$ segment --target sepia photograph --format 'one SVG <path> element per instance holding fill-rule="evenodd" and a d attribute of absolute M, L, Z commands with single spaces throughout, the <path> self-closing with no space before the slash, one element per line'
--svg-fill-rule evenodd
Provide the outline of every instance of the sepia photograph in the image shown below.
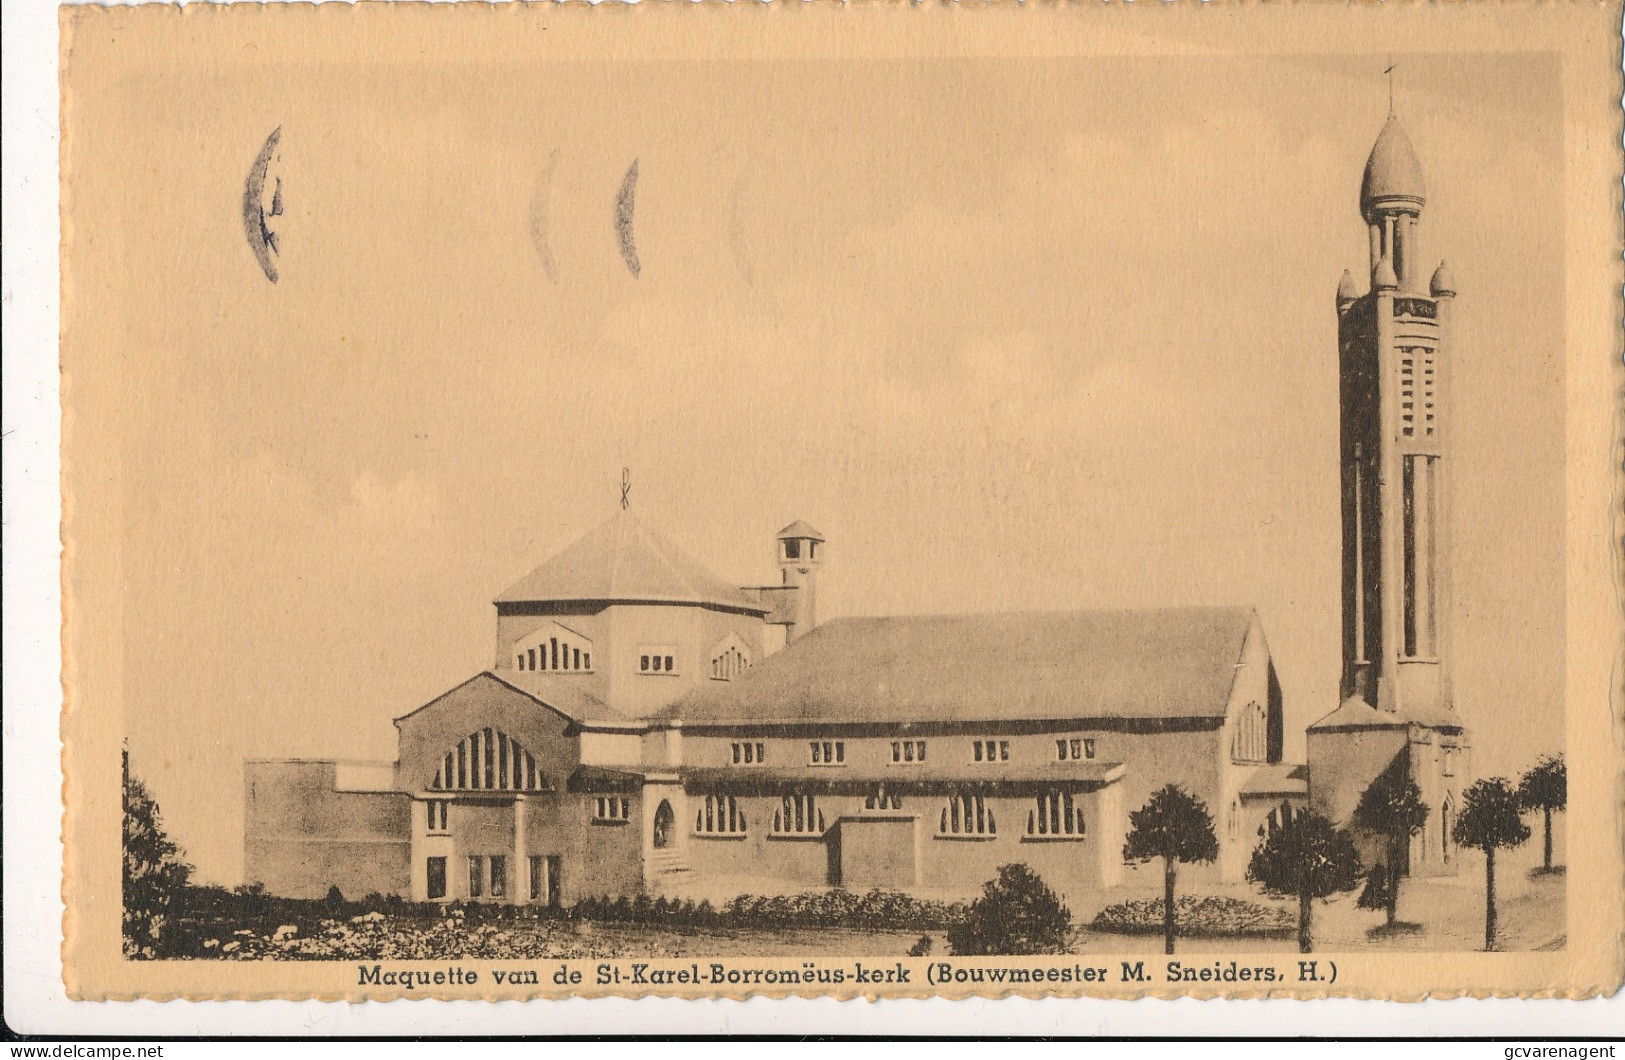
<path fill-rule="evenodd" d="M 237 965 L 264 970 L 259 997 L 851 994 L 1530 994 L 1616 987 L 1618 916 L 1617 749 L 1579 725 L 1574 666 L 1573 288 L 1592 279 L 1573 241 L 1574 101 L 1558 51 L 1511 47 L 1385 46 L 1392 34 L 1319 47 L 1123 47 L 1038 54 L 920 46 L 780 54 L 610 46 L 577 16 L 438 19 L 494 49 L 412 50 L 436 19 L 393 22 L 373 54 L 349 46 L 377 16 L 248 21 L 227 8 L 186 19 L 82 9 L 63 15 L 63 428 L 70 959 L 97 993 L 242 997 Z M 1571 830 L 1567 771 L 1578 755 L 1591 766 Z M 76 804 L 75 769 L 104 792 Z"/>

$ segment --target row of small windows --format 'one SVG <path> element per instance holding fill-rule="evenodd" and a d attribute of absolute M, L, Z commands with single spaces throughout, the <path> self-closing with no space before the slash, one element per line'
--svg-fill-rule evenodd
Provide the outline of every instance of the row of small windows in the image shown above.
<path fill-rule="evenodd" d="M 1062 761 L 1092 759 L 1096 758 L 1096 741 L 1090 737 L 1080 739 L 1056 739 L 1057 760 Z"/>
<path fill-rule="evenodd" d="M 519 671 L 551 672 L 590 671 L 592 667 L 590 647 L 585 650 L 554 637 L 539 645 L 519 650 L 515 656 L 515 666 Z M 752 661 L 749 655 L 734 645 L 711 660 L 711 678 L 718 680 L 731 680 L 750 668 Z M 648 647 L 639 649 L 639 673 L 676 674 L 675 650 L 667 647 Z"/>
<path fill-rule="evenodd" d="M 624 797 L 612 796 L 599 796 L 595 798 L 593 818 L 598 821 L 626 821 L 630 819 L 630 800 Z"/>
<path fill-rule="evenodd" d="M 501 898 L 507 895 L 506 857 L 502 855 L 477 855 L 468 857 L 469 898 L 485 897 Z M 556 904 L 559 898 L 557 884 L 561 859 L 557 856 L 532 855 L 528 859 L 528 898 L 533 901 L 545 899 L 549 904 Z M 431 856 L 426 859 L 426 883 L 427 897 L 432 900 L 445 898 L 447 894 L 447 856 Z"/>
<path fill-rule="evenodd" d="M 715 680 L 731 680 L 744 672 L 751 664 L 750 658 L 736 646 L 731 646 L 721 654 L 713 658 L 711 664 L 711 677 Z"/>
<path fill-rule="evenodd" d="M 973 761 L 980 762 L 1009 761 L 1009 742 L 1005 740 L 990 740 L 973 741 Z"/>
<path fill-rule="evenodd" d="M 639 655 L 640 662 L 639 667 L 641 673 L 664 673 L 675 674 L 674 655 L 670 653 L 668 649 L 642 649 Z"/>
<path fill-rule="evenodd" d="M 522 671 L 591 671 L 591 658 L 590 649 L 584 652 L 579 646 L 573 646 L 553 636 L 547 643 L 525 649 L 516 655 L 516 668 Z"/>
<path fill-rule="evenodd" d="M 430 786 L 432 790 L 478 790 L 541 791 L 545 786 L 533 755 L 505 733 L 486 728 L 470 735 L 458 743 L 455 749 L 447 752 Z"/>
<path fill-rule="evenodd" d="M 1010 740 L 985 739 L 972 741 L 972 760 L 979 763 L 1006 762 L 1010 760 Z M 1094 759 L 1096 755 L 1096 742 L 1093 738 L 1056 739 L 1057 761 Z M 809 743 L 811 763 L 820 765 L 845 764 L 845 741 L 814 741 Z M 927 761 L 927 742 L 923 740 L 891 741 L 891 762 L 899 764 Z M 734 763 L 741 763 L 740 744 L 734 744 Z M 758 743 L 756 762 L 764 761 L 762 749 Z"/>
<path fill-rule="evenodd" d="M 534 756 L 506 733 L 488 728 L 473 733 L 447 752 L 430 786 L 431 790 L 478 790 L 537 791 L 545 789 L 545 779 L 537 767 Z M 1242 718 L 1233 743 L 1233 756 L 1240 761 L 1264 761 L 1267 733 L 1262 708 L 1252 703 Z M 846 756 L 845 740 L 809 741 L 810 762 L 815 765 L 845 765 Z M 1097 755 L 1095 739 L 1056 739 L 1057 761 L 1092 759 Z M 890 743 L 891 761 L 897 764 L 924 763 L 927 759 L 927 741 L 905 740 Z M 766 746 L 764 741 L 737 741 L 730 744 L 733 765 L 757 765 L 766 763 Z M 1005 762 L 1011 760 L 1008 740 L 977 740 L 972 742 L 973 762 Z"/>
<path fill-rule="evenodd" d="M 810 745 L 812 764 L 830 765 L 835 764 L 845 764 L 845 741 L 812 741 Z"/>
<path fill-rule="evenodd" d="M 1082 804 L 1068 791 L 1037 796 L 1035 808 L 1027 813 L 1026 831 L 1029 836 L 1084 836 L 1087 832 Z M 965 793 L 950 796 L 941 811 L 939 829 L 942 834 L 995 835 L 997 830 L 994 814 L 981 794 Z M 781 834 L 821 834 L 826 830 L 826 819 L 813 794 L 789 794 L 782 796 L 773 818 L 773 832 Z M 695 831 L 701 834 L 746 834 L 747 819 L 736 795 L 707 795 L 696 808 Z M 474 861 L 480 861 L 489 871 L 491 897 L 505 895 L 505 863 L 501 855 L 471 857 L 470 897 L 481 897 L 484 875 L 477 879 Z M 594 821 L 622 822 L 630 819 L 630 799 L 619 796 L 596 796 L 592 804 Z M 865 811 L 902 810 L 902 796 L 879 784 L 864 797 Z M 426 802 L 430 832 L 445 832 L 448 826 L 448 804 L 444 799 Z M 1290 819 L 1290 809 L 1283 804 L 1281 815 L 1272 813 L 1268 826 L 1273 830 Z M 443 891 L 429 897 L 443 897 Z"/>
<path fill-rule="evenodd" d="M 708 795 L 696 812 L 695 831 L 702 834 L 744 834 L 747 830 L 746 817 L 735 796 Z"/>

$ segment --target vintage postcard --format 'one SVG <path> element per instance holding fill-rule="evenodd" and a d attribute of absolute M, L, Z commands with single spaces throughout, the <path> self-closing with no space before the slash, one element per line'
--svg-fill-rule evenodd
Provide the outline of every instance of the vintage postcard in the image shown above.
<path fill-rule="evenodd" d="M 1624 951 L 1617 552 L 1621 126 L 1618 5 L 644 5 L 68 7 L 61 12 L 66 981 L 77 998 L 524 998 L 574 996 L 1591 996 L 1619 989 Z"/>

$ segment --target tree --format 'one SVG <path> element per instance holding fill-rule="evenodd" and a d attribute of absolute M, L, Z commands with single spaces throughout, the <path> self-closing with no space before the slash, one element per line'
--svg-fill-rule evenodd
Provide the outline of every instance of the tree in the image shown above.
<path fill-rule="evenodd" d="M 1361 863 L 1352 840 L 1322 815 L 1302 810 L 1279 828 L 1270 832 L 1253 853 L 1246 874 L 1248 879 L 1276 897 L 1297 898 L 1299 909 L 1299 951 L 1304 953 L 1312 952 L 1312 900 L 1355 889 L 1361 879 Z"/>
<path fill-rule="evenodd" d="M 1131 829 L 1123 850 L 1124 860 L 1143 863 L 1160 856 L 1164 865 L 1164 919 L 1165 953 L 1175 953 L 1175 898 L 1177 863 L 1213 862 L 1218 857 L 1218 845 L 1211 816 L 1204 803 L 1176 785 L 1170 784 L 1156 791 L 1142 808 L 1130 814 Z"/>
<path fill-rule="evenodd" d="M 1067 948 L 1067 934 L 1071 925 L 1071 913 L 1052 890 L 1025 864 L 1016 863 L 999 866 L 997 877 L 985 883 L 983 895 L 973 902 L 964 919 L 948 928 L 947 939 L 950 950 L 954 955 L 994 955 L 1064 953 Z"/>
<path fill-rule="evenodd" d="M 1552 813 L 1566 809 L 1566 766 L 1563 756 L 1545 757 L 1522 776 L 1517 793 L 1524 809 L 1543 811 L 1543 870 L 1549 873 L 1552 869 Z"/>
<path fill-rule="evenodd" d="M 123 868 L 122 872 L 123 928 L 123 951 L 126 957 L 152 958 L 164 955 L 173 935 L 173 927 L 180 897 L 190 880 L 192 867 L 179 860 L 180 851 L 163 830 L 160 809 L 143 784 L 131 775 L 127 748 L 123 753 Z"/>
<path fill-rule="evenodd" d="M 1495 947 L 1496 923 L 1495 892 L 1495 851 L 1502 847 L 1513 848 L 1527 841 L 1531 833 L 1521 816 L 1522 804 L 1517 793 L 1504 778 L 1495 777 L 1477 781 L 1464 793 L 1462 810 L 1452 830 L 1452 837 L 1458 845 L 1480 849 L 1485 853 L 1486 882 L 1485 950 L 1491 952 Z"/>
<path fill-rule="evenodd" d="M 1422 800 L 1420 790 L 1411 777 L 1403 756 L 1377 777 L 1364 791 L 1354 812 L 1354 823 L 1383 838 L 1386 850 L 1386 863 L 1381 894 L 1386 914 L 1386 924 L 1391 927 L 1396 923 L 1398 896 L 1403 864 L 1410 838 L 1424 827 L 1429 812 Z"/>

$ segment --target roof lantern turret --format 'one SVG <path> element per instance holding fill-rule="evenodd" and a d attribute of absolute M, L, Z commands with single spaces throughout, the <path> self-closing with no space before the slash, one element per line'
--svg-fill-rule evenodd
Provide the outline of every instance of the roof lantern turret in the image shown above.
<path fill-rule="evenodd" d="M 1388 212 L 1419 213 L 1425 203 L 1425 184 L 1422 169 L 1410 140 L 1396 116 L 1390 114 L 1371 151 L 1366 164 L 1361 189 L 1361 211 L 1368 223 L 1375 223 L 1378 215 Z"/>

